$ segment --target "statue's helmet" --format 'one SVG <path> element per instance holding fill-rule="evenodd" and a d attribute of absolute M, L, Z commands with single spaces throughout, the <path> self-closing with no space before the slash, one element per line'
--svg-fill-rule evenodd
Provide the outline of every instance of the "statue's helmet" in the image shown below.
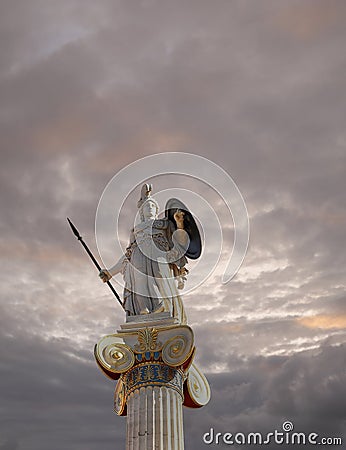
<path fill-rule="evenodd" d="M 150 200 L 151 201 L 156 205 L 157 213 L 159 212 L 159 205 L 157 201 L 152 197 L 151 196 L 152 188 L 152 184 L 147 184 L 147 183 L 142 186 L 141 190 L 141 194 L 140 198 L 137 203 L 137 207 L 139 210 L 141 220 L 143 220 L 143 216 L 142 209 L 145 203 Z"/>

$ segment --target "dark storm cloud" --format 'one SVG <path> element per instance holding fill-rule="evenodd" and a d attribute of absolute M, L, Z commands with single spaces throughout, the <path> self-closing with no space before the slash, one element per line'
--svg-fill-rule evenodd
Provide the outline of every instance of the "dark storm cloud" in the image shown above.
<path fill-rule="evenodd" d="M 196 449 L 201 448 L 203 434 L 213 428 L 215 432 L 228 432 L 237 433 L 258 432 L 267 433 L 276 430 L 282 431 L 282 423 L 288 419 L 293 423 L 295 431 L 308 433 L 315 432 L 321 437 L 343 436 L 345 432 L 344 416 L 345 402 L 342 392 L 345 381 L 345 346 L 332 347 L 326 347 L 317 352 L 306 352 L 289 357 L 253 357 L 245 361 L 230 355 L 229 362 L 232 372 L 208 376 L 213 394 L 210 406 L 201 411 L 185 411 L 187 434 L 188 448 Z M 272 445 L 267 448 L 277 449 L 277 445 Z"/>
<path fill-rule="evenodd" d="M 344 2 L 322 0 L 286 1 L 164 2 L 86 1 L 52 2 L 11 0 L 2 2 L 0 18 L 1 40 L 0 99 L 1 156 L 0 177 L 2 214 L 1 218 L 2 300 L 0 320 L 2 338 L 1 381 L 5 388 L 1 403 L 0 449 L 37 449 L 122 448 L 124 444 L 124 420 L 111 415 L 113 386 L 98 373 L 89 352 L 101 335 L 114 332 L 124 319 L 68 228 L 65 217 L 70 215 L 95 253 L 93 226 L 97 203 L 106 184 L 119 169 L 142 156 L 162 151 L 187 151 L 211 158 L 232 175 L 245 198 L 250 217 L 251 236 L 246 260 L 232 283 L 221 285 L 219 272 L 184 300 L 196 337 L 198 362 L 209 374 L 214 398 L 207 408 L 186 413 L 187 448 L 201 448 L 201 434 L 212 426 L 241 431 L 252 428 L 270 431 L 284 419 L 292 419 L 298 428 L 341 434 L 345 408 L 341 387 L 344 383 L 345 301 L 344 286 L 346 210 L 345 199 L 346 137 L 344 127 L 346 98 L 344 45 L 346 8 Z M 228 228 L 228 242 L 234 239 L 229 217 L 206 188 L 190 180 L 168 179 L 155 181 L 159 190 L 169 181 L 198 191 L 215 206 Z M 125 232 L 137 197 L 134 192 L 124 210 Z"/>
<path fill-rule="evenodd" d="M 24 329 L 16 330 L 2 323 L 1 332 L 2 348 L 1 352 L 2 394 L 1 408 L 3 412 L 1 420 L 1 436 L 5 440 L 1 448 L 8 449 L 12 448 L 44 449 L 79 448 L 86 445 L 90 448 L 114 448 L 114 442 L 119 442 L 119 447 L 124 445 L 124 420 L 120 419 L 115 423 L 115 414 L 112 415 L 112 397 L 113 385 L 105 381 L 93 361 L 92 350 L 84 351 L 77 350 L 69 339 L 51 340 L 43 340 L 41 336 L 33 336 Z M 2 322 L 7 319 L 2 313 Z"/>

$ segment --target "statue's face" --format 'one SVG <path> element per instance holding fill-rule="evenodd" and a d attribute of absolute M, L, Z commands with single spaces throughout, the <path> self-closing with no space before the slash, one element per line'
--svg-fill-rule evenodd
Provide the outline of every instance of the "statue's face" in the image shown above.
<path fill-rule="evenodd" d="M 156 218 L 157 213 L 157 209 L 156 205 L 153 201 L 149 200 L 143 205 L 142 209 L 143 215 L 145 220 Z"/>

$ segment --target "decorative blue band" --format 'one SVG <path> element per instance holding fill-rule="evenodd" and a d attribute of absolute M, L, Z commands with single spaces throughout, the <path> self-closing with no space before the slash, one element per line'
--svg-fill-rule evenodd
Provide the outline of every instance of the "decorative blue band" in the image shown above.
<path fill-rule="evenodd" d="M 184 376 L 183 371 L 177 368 L 168 366 L 159 362 L 148 362 L 139 364 L 130 369 L 129 371 L 122 375 L 122 378 L 126 388 L 126 397 L 133 391 L 142 387 L 154 386 L 164 386 L 176 390 L 183 397 L 183 388 Z"/>

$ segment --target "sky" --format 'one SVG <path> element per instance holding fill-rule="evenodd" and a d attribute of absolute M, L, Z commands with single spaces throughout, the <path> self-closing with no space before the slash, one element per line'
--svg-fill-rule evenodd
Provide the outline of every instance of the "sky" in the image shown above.
<path fill-rule="evenodd" d="M 346 185 L 346 72 L 345 41 L 346 3 L 341 0 L 196 0 L 180 1 L 2 0 L 0 6 L 1 63 L 0 68 L 1 185 L 0 254 L 1 261 L 0 346 L 0 450 L 108 450 L 125 448 L 125 419 L 113 414 L 113 382 L 102 376 L 93 359 L 93 345 L 104 335 L 115 332 L 125 320 L 122 310 L 97 277 L 97 272 L 68 228 L 66 217 L 71 217 L 94 253 L 98 255 L 94 228 L 97 205 L 112 176 L 137 159 L 163 152 L 187 152 L 208 158 L 230 174 L 243 196 L 249 214 L 250 240 L 244 263 L 232 281 L 223 285 L 217 271 L 201 286 L 183 298 L 189 321 L 195 333 L 196 361 L 211 383 L 211 403 L 199 410 L 184 410 L 185 442 L 187 450 L 207 448 L 201 437 L 212 428 L 220 432 L 272 432 L 289 419 L 296 431 L 315 432 L 324 437 L 346 437 L 346 312 L 345 299 Z M 156 179 L 157 189 L 176 183 L 214 197 L 189 179 Z M 232 228 L 216 197 L 214 205 L 227 235 Z M 137 189 L 129 199 L 122 226 L 136 209 Z"/>

